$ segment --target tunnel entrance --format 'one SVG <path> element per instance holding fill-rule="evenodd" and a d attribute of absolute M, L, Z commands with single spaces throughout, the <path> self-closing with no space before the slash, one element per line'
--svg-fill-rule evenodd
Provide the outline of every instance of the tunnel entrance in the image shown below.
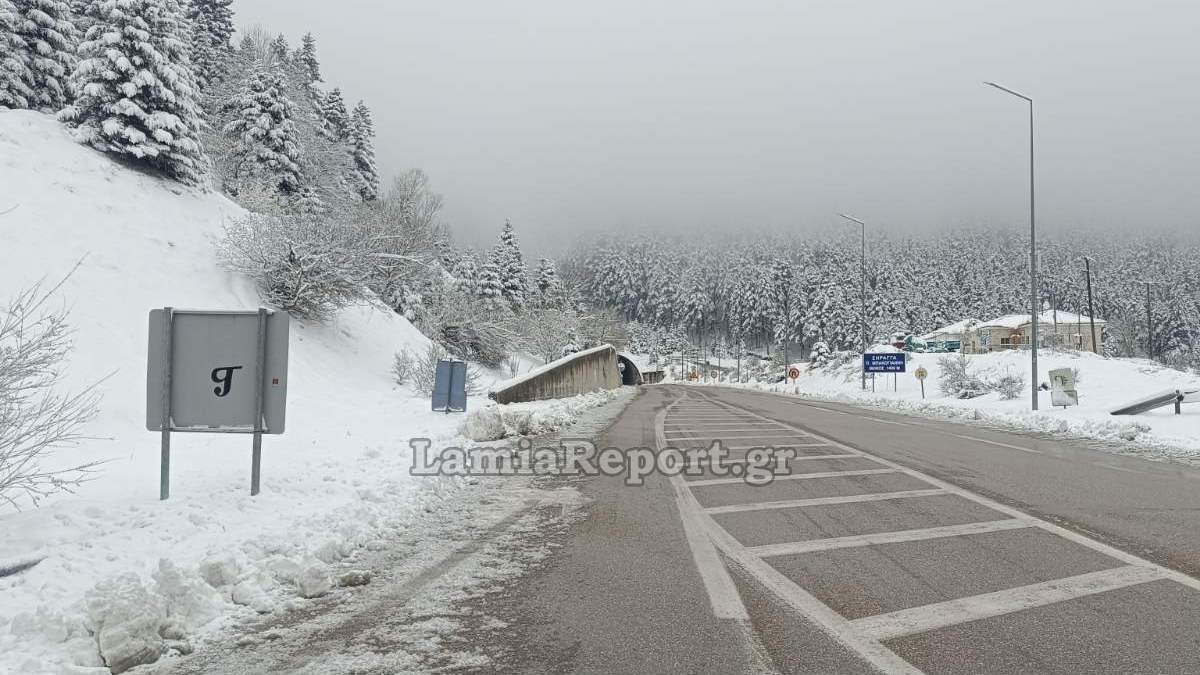
<path fill-rule="evenodd" d="M 639 369 L 630 359 L 618 353 L 617 358 L 618 370 L 620 373 L 622 385 L 631 386 L 642 384 L 642 377 Z"/>

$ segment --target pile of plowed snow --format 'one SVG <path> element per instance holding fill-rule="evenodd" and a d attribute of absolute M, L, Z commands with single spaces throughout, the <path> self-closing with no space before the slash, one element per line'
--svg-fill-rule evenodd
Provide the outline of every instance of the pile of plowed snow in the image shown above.
<path fill-rule="evenodd" d="M 253 284 L 219 268 L 212 245 L 227 219 L 239 217 L 241 209 L 220 195 L 192 190 L 134 171 L 74 142 L 53 118 L 25 111 L 0 111 L 0 214 L 0 248 L 0 302 L 41 279 L 55 283 L 83 261 L 55 298 L 69 307 L 75 348 L 64 374 L 64 387 L 75 391 L 103 379 L 100 415 L 84 431 L 96 439 L 58 451 L 45 465 L 60 467 L 104 459 L 98 474 L 75 495 L 62 495 L 21 511 L 0 510 L 0 565 L 41 560 L 31 570 L 0 577 L 0 672 L 48 672 L 75 666 L 102 666 L 100 645 L 110 665 L 184 640 L 229 618 L 269 611 L 328 589 L 333 563 L 398 529 L 416 527 L 423 508 L 461 486 L 454 481 L 410 477 L 409 437 L 430 437 L 440 446 L 454 439 L 461 416 L 430 413 L 428 402 L 394 386 L 389 368 L 398 349 L 423 352 L 428 342 L 410 323 L 393 313 L 365 307 L 345 311 L 327 326 L 293 322 L 291 332 L 287 434 L 264 439 L 262 495 L 249 497 L 250 439 L 246 436 L 177 433 L 173 439 L 171 500 L 158 501 L 159 435 L 145 430 L 147 312 L 154 308 L 254 309 L 259 303 Z"/>
<path fill-rule="evenodd" d="M 876 375 L 875 391 L 861 389 L 861 365 L 857 358 L 838 366 L 809 370 L 806 364 L 800 364 L 801 378 L 790 384 L 748 385 L 786 393 L 875 405 L 930 416 L 970 420 L 995 426 L 1105 440 L 1114 444 L 1111 449 L 1200 459 L 1200 402 L 1184 404 L 1181 416 L 1170 406 L 1135 416 L 1112 416 L 1111 411 L 1140 399 L 1168 390 L 1200 390 L 1200 375 L 1178 371 L 1144 359 L 1106 358 L 1087 352 L 1042 349 L 1039 354 L 1039 381 L 1048 383 L 1050 369 L 1072 369 L 1078 378 L 1079 405 L 1067 408 L 1053 406 L 1050 391 L 1039 392 L 1039 412 L 1031 411 L 1029 384 L 1015 399 L 1007 400 L 994 391 L 975 398 L 960 399 L 939 389 L 944 354 L 910 354 L 905 375 Z M 1030 356 L 1028 351 L 1007 351 L 968 356 L 969 371 L 988 382 L 1008 373 L 1030 382 Z M 921 395 L 921 385 L 914 375 L 919 366 L 926 368 L 925 399 Z"/>

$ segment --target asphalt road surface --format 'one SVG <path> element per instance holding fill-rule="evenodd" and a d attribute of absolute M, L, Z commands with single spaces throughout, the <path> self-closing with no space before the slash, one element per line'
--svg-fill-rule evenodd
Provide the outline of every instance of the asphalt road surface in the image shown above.
<path fill-rule="evenodd" d="M 793 447 L 798 457 L 767 486 L 752 486 L 733 474 L 710 470 L 701 476 L 650 476 L 643 487 L 627 486 L 620 477 L 589 477 L 572 481 L 591 501 L 586 516 L 561 535 L 547 564 L 487 599 L 488 611 L 508 623 L 503 632 L 479 638 L 509 643 L 497 668 L 514 672 L 678 673 L 1198 673 L 1200 664 L 1200 469 L 1091 450 L 1086 444 L 729 389 L 649 386 L 598 440 L 602 446 L 693 447 L 719 439 L 730 448 L 729 472 L 755 446 Z"/>

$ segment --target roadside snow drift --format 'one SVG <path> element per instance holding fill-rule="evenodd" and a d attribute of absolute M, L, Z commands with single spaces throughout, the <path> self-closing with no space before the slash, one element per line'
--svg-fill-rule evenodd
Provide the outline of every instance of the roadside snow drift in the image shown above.
<path fill-rule="evenodd" d="M 969 419 L 998 426 L 1105 440 L 1120 444 L 1128 451 L 1141 454 L 1148 451 L 1178 457 L 1200 458 L 1200 403 L 1184 403 L 1182 415 L 1176 415 L 1170 406 L 1137 416 L 1112 416 L 1110 411 L 1141 398 L 1170 389 L 1200 389 L 1200 377 L 1172 369 L 1144 359 L 1105 358 L 1088 352 L 1045 350 L 1039 351 L 1039 380 L 1049 382 L 1049 370 L 1064 368 L 1078 372 L 1079 407 L 1053 407 L 1050 391 L 1039 392 L 1039 412 L 1030 411 L 1030 354 L 1026 351 L 1010 351 L 968 356 L 970 372 L 990 381 L 1010 373 L 1025 382 L 1023 391 L 1013 400 L 1004 400 L 997 391 L 976 398 L 960 399 L 939 390 L 943 354 L 910 354 L 906 374 L 876 376 L 874 392 L 861 390 L 861 364 L 856 360 L 843 366 L 809 371 L 802 366 L 803 375 L 793 384 L 753 385 L 784 393 L 870 404 L 937 417 Z M 925 400 L 914 372 L 922 365 L 928 372 Z"/>
<path fill-rule="evenodd" d="M 53 118 L 25 111 L 0 111 L 0 214 L 0 248 L 0 301 L 43 278 L 54 283 L 83 261 L 55 298 L 69 307 L 76 348 L 64 372 L 64 387 L 75 391 L 101 380 L 101 412 L 85 432 L 96 439 L 55 453 L 45 464 L 57 468 L 104 459 L 100 472 L 75 495 L 62 495 L 21 511 L 0 510 L 0 570 L 36 566 L 0 578 L 0 672 L 57 672 L 77 666 L 129 667 L 166 648 L 186 651 L 186 639 L 231 617 L 270 611 L 299 597 L 319 596 L 331 586 L 330 564 L 399 530 L 418 526 L 418 514 L 458 484 L 445 480 L 420 481 L 410 476 L 409 437 L 428 437 L 441 446 L 456 435 L 461 416 L 431 413 L 428 401 L 396 388 L 389 375 L 394 353 L 403 348 L 422 353 L 428 342 L 411 324 L 393 313 L 364 307 L 343 312 L 331 325 L 291 324 L 287 434 L 264 438 L 262 495 L 249 497 L 250 437 L 179 433 L 173 436 L 170 501 L 158 502 L 159 436 L 144 429 L 147 314 L 153 308 L 255 309 L 260 303 L 252 284 L 217 267 L 213 244 L 224 222 L 241 214 L 240 208 L 220 195 L 193 191 L 132 170 L 72 141 Z"/>

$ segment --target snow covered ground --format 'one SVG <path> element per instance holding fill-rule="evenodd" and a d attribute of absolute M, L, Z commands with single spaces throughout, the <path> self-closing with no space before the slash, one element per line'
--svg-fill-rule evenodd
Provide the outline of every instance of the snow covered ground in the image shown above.
<path fill-rule="evenodd" d="M 1039 374 L 1041 382 L 1049 382 L 1048 371 L 1059 368 L 1077 369 L 1081 405 L 1065 409 L 1052 407 L 1050 391 L 1040 392 L 1039 412 L 1031 412 L 1029 386 L 1014 400 L 1004 400 L 996 391 L 973 399 L 959 399 L 938 390 L 942 354 L 912 354 L 905 374 L 896 375 L 894 392 L 892 375 L 876 375 L 875 392 L 861 389 L 861 366 L 857 360 L 839 367 L 808 371 L 808 364 L 797 364 L 803 375 L 793 383 L 735 385 L 800 396 L 885 407 L 900 412 L 971 421 L 1001 427 L 1111 441 L 1130 453 L 1170 456 L 1180 458 L 1200 458 L 1200 402 L 1183 404 L 1183 415 L 1175 416 L 1172 406 L 1136 416 L 1111 416 L 1112 409 L 1167 389 L 1200 389 L 1200 377 L 1141 359 L 1102 358 L 1089 352 L 1039 351 Z M 987 378 L 1009 373 L 1019 374 L 1027 383 L 1030 379 L 1030 357 L 1028 352 L 1008 351 L 968 356 L 971 371 Z M 921 398 L 920 382 L 912 374 L 922 365 L 928 372 L 925 400 Z"/>
<path fill-rule="evenodd" d="M 95 632 L 102 627 L 113 649 L 137 650 L 139 636 L 158 634 L 180 639 L 216 629 L 230 619 L 283 607 L 300 594 L 320 593 L 329 583 L 329 565 L 401 528 L 420 527 L 417 515 L 462 487 L 458 481 L 410 477 L 409 437 L 430 437 L 439 446 L 465 443 L 458 435 L 462 416 L 430 413 L 428 400 L 393 385 L 390 370 L 394 353 L 404 347 L 423 351 L 427 340 L 401 316 L 369 307 L 349 309 L 327 326 L 292 322 L 287 434 L 264 439 L 262 495 L 249 497 L 250 438 L 242 436 L 176 434 L 173 439 L 171 500 L 158 501 L 159 437 L 144 428 L 147 312 L 160 306 L 249 310 L 260 304 L 252 284 L 218 268 L 212 244 L 223 222 L 242 211 L 220 195 L 197 193 L 130 170 L 72 141 L 52 118 L 24 111 L 0 111 L 0 214 L 0 256 L 0 299 L 43 278 L 55 282 L 83 261 L 55 298 L 69 307 L 76 348 L 64 374 L 64 387 L 75 391 L 103 379 L 101 413 L 85 432 L 96 439 L 58 452 L 45 463 L 59 468 L 104 459 L 98 475 L 74 495 L 61 495 L 19 512 L 0 510 L 0 564 L 41 559 L 31 570 L 0 578 L 0 672 L 74 672 L 73 667 L 101 667 Z M 599 396 L 587 404 L 548 404 L 546 429 L 566 424 L 581 408 L 609 400 Z M 491 403 L 472 397 L 472 408 Z"/>

